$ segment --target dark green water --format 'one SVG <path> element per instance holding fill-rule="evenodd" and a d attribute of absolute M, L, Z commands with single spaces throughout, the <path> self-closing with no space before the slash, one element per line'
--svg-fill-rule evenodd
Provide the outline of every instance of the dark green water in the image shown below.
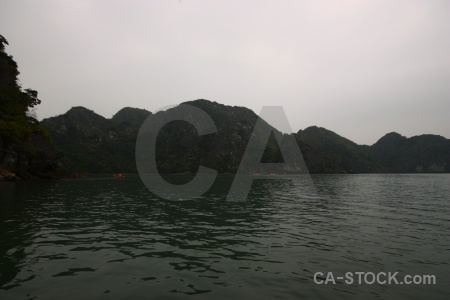
<path fill-rule="evenodd" d="M 158 199 L 147 190 L 136 175 L 120 180 L 107 178 L 9 183 L 0 183 L 0 299 L 204 299 L 365 299 L 370 298 L 393 299 L 450 299 L 450 175 L 315 175 L 313 179 L 319 194 L 306 192 L 289 180 L 255 180 L 247 201 L 225 201 L 230 178 L 225 176 L 202 199 L 177 202 Z M 333 284 L 314 284 L 313 273 L 321 271 L 341 276 L 348 272 L 397 272 L 401 275 L 435 275 L 437 283 L 433 285 L 346 284 L 342 281 Z"/>

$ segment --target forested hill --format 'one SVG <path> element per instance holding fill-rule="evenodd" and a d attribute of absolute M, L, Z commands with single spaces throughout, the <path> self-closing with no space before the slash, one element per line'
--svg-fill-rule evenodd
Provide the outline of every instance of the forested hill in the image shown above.
<path fill-rule="evenodd" d="M 65 168 L 73 172 L 87 173 L 136 172 L 134 153 L 137 133 L 142 123 L 150 113 L 145 110 L 133 108 L 124 108 L 115 114 L 112 119 L 107 119 L 83 107 L 74 107 L 64 114 L 46 119 L 42 121 L 43 126 L 48 130 L 58 150 L 64 153 L 63 164 Z"/>
<path fill-rule="evenodd" d="M 424 135 L 407 138 L 395 133 L 389 133 L 372 146 L 359 145 L 325 128 L 313 126 L 296 132 L 295 137 L 310 173 L 369 173 L 414 172 L 450 172 L 450 140 L 434 135 Z M 64 166 L 73 172 L 89 173 L 136 172 L 135 157 L 135 142 L 141 124 L 151 113 L 143 109 L 125 108 L 116 113 L 111 119 L 107 119 L 84 107 L 74 107 L 64 114 L 41 121 L 44 127 L 48 130 L 57 148 L 65 154 Z M 253 111 L 244 107 L 228 106 L 206 100 L 194 100 L 186 103 L 200 108 L 210 115 L 218 129 L 218 133 L 199 137 L 193 126 L 186 122 L 180 121 L 171 122 L 162 128 L 157 140 L 157 163 L 159 171 L 163 173 L 196 173 L 199 164 L 217 170 L 222 173 L 236 173 L 258 117 Z M 262 162 L 283 162 L 275 137 L 271 137 L 265 151 Z"/>
<path fill-rule="evenodd" d="M 59 160 L 62 154 L 54 149 L 51 143 L 51 139 L 47 132 L 39 123 L 36 119 L 34 113 L 34 107 L 40 103 L 37 91 L 30 89 L 22 89 L 19 83 L 18 78 L 19 73 L 17 64 L 14 60 L 12 56 L 7 54 L 5 49 L 8 44 L 7 40 L 0 34 L 0 181 L 36 178 L 53 178 L 62 176 L 63 174 L 59 167 Z"/>

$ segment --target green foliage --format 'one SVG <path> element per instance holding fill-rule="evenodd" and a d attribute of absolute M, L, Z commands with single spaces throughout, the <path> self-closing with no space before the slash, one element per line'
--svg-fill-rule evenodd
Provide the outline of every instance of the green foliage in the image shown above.
<path fill-rule="evenodd" d="M 0 50 L 4 50 L 5 46 L 5 45 L 9 45 L 9 44 L 5 38 L 1 35 L 0 36 Z"/>
<path fill-rule="evenodd" d="M 4 37 L 0 35 L 0 136 L 11 139 L 17 142 L 24 142 L 34 132 L 40 132 L 47 136 L 50 141 L 49 136 L 43 127 L 33 118 L 26 115 L 27 111 L 42 102 L 38 98 L 38 92 L 31 89 L 27 89 L 23 90 L 18 83 L 17 77 L 19 73 L 17 65 L 13 58 L 5 52 L 5 45 L 9 45 Z"/>
<path fill-rule="evenodd" d="M 23 93 L 24 95 L 25 105 L 30 108 L 40 104 L 41 102 L 42 101 L 37 98 L 38 96 L 38 92 L 34 90 L 30 89 L 25 89 Z"/>
<path fill-rule="evenodd" d="M 112 123 L 116 123 L 134 127 L 139 126 L 140 126 L 145 119 L 151 114 L 150 112 L 144 109 L 133 108 L 129 107 L 125 107 L 116 113 L 112 118 Z"/>
<path fill-rule="evenodd" d="M 143 118 L 147 117 L 148 111 L 129 109 L 127 115 L 129 119 L 125 116 L 120 119 L 114 118 L 109 120 L 102 117 L 92 111 L 82 107 L 74 107 L 65 114 L 51 118 L 42 121 L 42 125 L 50 132 L 53 141 L 58 150 L 64 153 L 64 157 L 62 161 L 67 170 L 75 172 L 100 174 L 121 172 L 125 173 L 130 172 L 136 172 L 135 160 L 134 157 L 135 141 L 142 119 L 139 121 L 135 119 L 138 114 Z"/>

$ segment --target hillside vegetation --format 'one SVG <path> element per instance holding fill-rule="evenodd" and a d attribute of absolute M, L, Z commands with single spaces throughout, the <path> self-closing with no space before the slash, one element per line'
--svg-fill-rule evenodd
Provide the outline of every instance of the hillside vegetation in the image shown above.
<path fill-rule="evenodd" d="M 17 63 L 14 61 L 12 56 L 6 53 L 5 48 L 8 43 L 4 37 L 0 35 L 0 181 L 7 180 L 16 180 L 20 178 L 25 179 L 36 177 L 58 177 L 62 174 L 59 168 L 59 160 L 62 155 L 53 148 L 49 134 L 39 123 L 34 116 L 34 107 L 40 103 L 37 91 L 30 89 L 23 89 L 19 83 L 18 77 L 19 73 Z"/>
<path fill-rule="evenodd" d="M 450 172 L 450 140 L 434 135 L 425 135 L 407 138 L 395 133 L 389 133 L 372 146 L 359 145 L 325 128 L 313 126 L 297 132 L 294 137 L 302 153 L 305 163 L 311 173 L 371 173 L 412 172 Z M 124 108 L 109 120 L 83 107 L 74 107 L 65 114 L 47 119 L 42 122 L 52 137 L 58 150 L 65 153 L 64 165 L 73 172 L 101 173 L 122 172 L 136 173 L 135 146 L 137 135 L 142 122 L 152 114 L 145 110 L 134 108 Z M 252 111 L 244 107 L 228 106 L 201 99 L 185 103 L 202 109 L 212 118 L 218 129 L 217 133 L 199 137 L 193 125 L 183 121 L 170 122 L 162 128 L 157 139 L 156 157 L 158 169 L 161 173 L 195 173 L 200 165 L 215 169 L 222 173 L 236 173 L 249 141 L 253 131 L 258 116 Z M 273 135 L 267 145 L 261 162 L 283 162 L 283 156 Z M 291 172 L 288 165 L 282 172 Z M 268 123 L 263 124 L 271 128 Z"/>

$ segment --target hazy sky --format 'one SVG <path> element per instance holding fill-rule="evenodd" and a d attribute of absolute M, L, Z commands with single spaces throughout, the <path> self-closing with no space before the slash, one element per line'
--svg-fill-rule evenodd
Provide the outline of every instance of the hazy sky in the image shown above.
<path fill-rule="evenodd" d="M 327 128 L 360 144 L 372 144 L 387 132 L 395 131 L 407 136 L 429 133 L 450 137 L 450 1 L 423 0 L 385 1 L 224 1 L 165 0 L 157 1 L 80 1 L 0 0 L 0 32 L 10 43 L 6 50 L 18 62 L 22 87 L 36 89 L 42 102 L 37 112 L 40 119 L 64 113 L 73 106 L 84 106 L 108 118 L 124 106 L 144 108 L 153 111 L 163 106 L 201 98 L 229 105 L 245 106 L 258 113 L 263 105 L 283 105 L 294 131 L 315 125 Z"/>

